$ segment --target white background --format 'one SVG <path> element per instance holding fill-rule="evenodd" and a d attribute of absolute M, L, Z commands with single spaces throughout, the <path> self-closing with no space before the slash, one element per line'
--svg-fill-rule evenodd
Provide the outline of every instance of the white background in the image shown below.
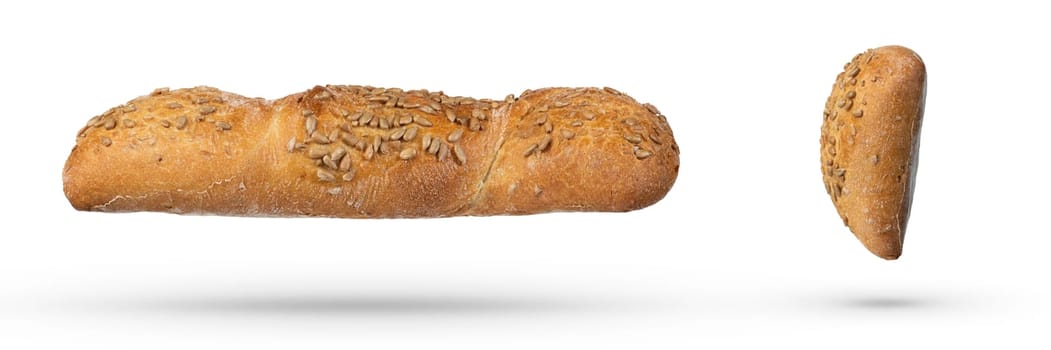
<path fill-rule="evenodd" d="M 0 232 L 0 349 L 192 349 L 201 348 L 524 349 L 756 347 L 867 348 L 978 346 L 1004 348 L 1049 346 L 1048 225 L 1049 78 L 1048 11 L 1030 5 L 902 1 L 739 2 L 723 5 L 646 1 L 628 5 L 521 1 L 498 4 L 374 2 L 345 4 L 292 1 L 274 4 L 167 1 L 136 5 L 7 1 L 0 8 L 3 183 Z M 90 117 L 158 87 L 208 85 L 250 96 L 275 98 L 327 83 L 443 90 L 449 94 L 493 98 L 545 86 L 611 86 L 659 107 L 668 117 L 682 150 L 679 180 L 664 200 L 644 210 L 621 214 L 584 213 L 507 217 L 398 220 L 265 219 L 75 212 L 62 196 L 60 172 L 78 130 Z M 927 63 L 929 80 L 917 190 L 903 258 L 891 263 L 871 256 L 841 223 L 821 184 L 818 141 L 822 106 L 842 65 L 865 48 L 901 44 L 915 49 Z"/>

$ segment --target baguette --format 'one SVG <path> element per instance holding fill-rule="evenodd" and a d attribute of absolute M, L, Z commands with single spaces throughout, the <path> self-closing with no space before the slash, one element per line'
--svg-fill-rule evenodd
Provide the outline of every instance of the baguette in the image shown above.
<path fill-rule="evenodd" d="M 837 77 L 832 93 L 826 102 L 821 133 L 821 156 L 823 180 L 827 191 L 843 222 L 870 252 L 884 259 L 893 260 L 901 255 L 906 228 L 909 218 L 917 168 L 921 126 L 925 103 L 926 77 L 925 65 L 919 56 L 910 49 L 899 46 L 887 46 L 869 50 L 854 57 Z"/>
<path fill-rule="evenodd" d="M 160 89 L 96 116 L 78 133 L 77 142 L 63 168 L 64 193 L 76 210 L 112 212 L 148 211 L 239 216 L 311 216 L 353 218 L 396 218 L 535 214 L 560 211 L 629 211 L 646 207 L 663 198 L 676 180 L 679 165 L 678 148 L 665 117 L 657 109 L 610 88 L 546 88 L 499 100 L 452 97 L 440 92 L 349 86 L 320 86 L 273 101 L 245 97 L 208 87 L 172 90 Z"/>

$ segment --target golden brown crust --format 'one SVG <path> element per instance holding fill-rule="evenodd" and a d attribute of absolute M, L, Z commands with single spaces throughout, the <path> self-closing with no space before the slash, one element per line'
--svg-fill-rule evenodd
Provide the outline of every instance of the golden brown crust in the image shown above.
<path fill-rule="evenodd" d="M 169 91 L 163 88 L 93 118 L 81 132 L 63 171 L 64 189 L 72 205 L 79 210 L 110 211 L 153 211 L 252 216 L 425 217 L 543 213 L 553 211 L 626 211 L 648 206 L 665 196 L 678 172 L 678 150 L 664 116 L 611 89 L 546 89 L 499 101 L 448 96 L 443 93 L 353 86 L 319 86 L 305 92 L 270 101 L 248 98 L 205 87 Z M 530 158 L 522 155 L 521 145 L 542 134 L 551 136 L 551 142 Z M 648 140 L 637 145 L 613 137 L 635 129 Z M 539 125 L 523 122 L 545 106 L 551 122 Z M 509 185 L 530 187 L 529 197 L 506 191 Z M 600 186 L 584 180 L 601 177 Z"/>
<path fill-rule="evenodd" d="M 490 215 L 498 213 L 528 214 L 549 211 L 630 211 L 650 205 L 663 197 L 673 184 L 678 168 L 678 149 L 666 120 L 653 105 L 641 105 L 631 98 L 612 89 L 572 89 L 556 88 L 525 92 L 511 110 L 509 132 L 493 165 L 493 169 L 474 209 L 477 214 Z"/>
<path fill-rule="evenodd" d="M 838 76 L 831 95 L 826 103 L 821 134 L 821 155 L 823 179 L 828 192 L 844 223 L 872 253 L 885 259 L 895 259 L 900 256 L 911 204 L 916 169 L 925 95 L 926 79 L 925 67 L 919 56 L 909 49 L 898 46 L 889 46 L 869 50 L 855 57 Z"/>

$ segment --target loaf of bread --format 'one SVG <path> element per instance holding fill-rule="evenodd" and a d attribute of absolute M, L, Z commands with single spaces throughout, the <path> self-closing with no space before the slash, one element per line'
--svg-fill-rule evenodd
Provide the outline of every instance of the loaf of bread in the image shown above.
<path fill-rule="evenodd" d="M 665 117 L 651 104 L 642 104 L 612 88 L 546 88 L 496 100 L 448 96 L 441 92 L 358 86 L 320 86 L 273 101 L 246 97 L 207 87 L 174 90 L 160 89 L 93 117 L 81 131 L 63 170 L 64 192 L 74 209 L 110 212 L 145 211 L 242 216 L 309 216 L 362 218 L 477 216 L 573 211 L 628 211 L 646 207 L 662 199 L 675 182 L 679 168 L 678 147 Z"/>
<path fill-rule="evenodd" d="M 910 49 L 899 46 L 888 46 L 869 50 L 854 57 L 838 76 L 825 106 L 823 124 L 821 130 L 821 159 L 824 184 L 842 220 L 871 253 L 892 261 L 900 256 L 910 211 L 917 167 L 921 125 L 924 110 L 926 82 L 925 65 L 919 56 Z"/>

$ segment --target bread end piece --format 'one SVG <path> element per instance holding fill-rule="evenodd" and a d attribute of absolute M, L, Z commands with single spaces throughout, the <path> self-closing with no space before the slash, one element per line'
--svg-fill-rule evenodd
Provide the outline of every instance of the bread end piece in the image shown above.
<path fill-rule="evenodd" d="M 666 195 L 676 180 L 679 168 L 679 149 L 666 118 L 653 105 L 638 103 L 632 98 L 612 88 L 547 88 L 523 92 L 510 112 L 507 130 L 488 177 L 472 209 L 472 215 L 514 214 L 519 215 L 554 211 L 558 212 L 581 211 L 622 212 L 640 209 L 656 203 Z"/>
<path fill-rule="evenodd" d="M 837 77 L 832 93 L 826 102 L 821 133 L 821 159 L 824 184 L 842 220 L 870 252 L 884 259 L 895 260 L 901 255 L 914 189 L 926 88 L 926 70 L 922 59 L 910 49 L 900 46 L 886 46 L 867 51 L 854 57 Z"/>

